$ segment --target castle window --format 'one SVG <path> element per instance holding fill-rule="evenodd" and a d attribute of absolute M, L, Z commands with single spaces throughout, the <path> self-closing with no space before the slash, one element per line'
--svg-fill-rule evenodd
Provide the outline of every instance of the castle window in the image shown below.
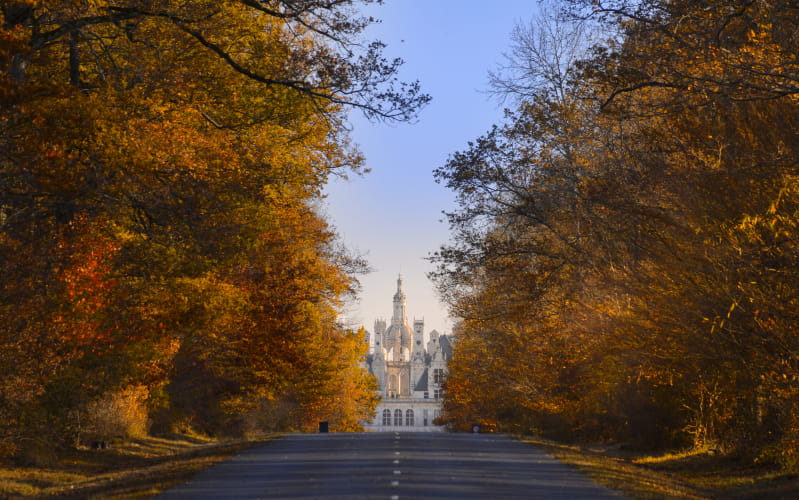
<path fill-rule="evenodd" d="M 429 399 L 429 392 L 424 392 L 424 399 Z"/>
<path fill-rule="evenodd" d="M 406 426 L 414 426 L 414 413 L 412 409 L 408 409 L 406 412 Z"/>
<path fill-rule="evenodd" d="M 434 399 L 438 400 L 441 396 L 441 392 L 439 389 L 435 389 L 434 392 Z"/>
<path fill-rule="evenodd" d="M 394 425 L 397 426 L 402 426 L 402 410 L 398 409 L 396 409 L 394 415 Z"/>
<path fill-rule="evenodd" d="M 443 383 L 444 377 L 444 370 L 442 369 L 434 369 L 433 373 L 434 381 L 433 379 L 434 384 L 439 385 Z"/>
<path fill-rule="evenodd" d="M 384 426 L 390 426 L 391 424 L 391 414 L 390 410 L 386 409 L 383 410 L 382 418 L 382 422 Z"/>

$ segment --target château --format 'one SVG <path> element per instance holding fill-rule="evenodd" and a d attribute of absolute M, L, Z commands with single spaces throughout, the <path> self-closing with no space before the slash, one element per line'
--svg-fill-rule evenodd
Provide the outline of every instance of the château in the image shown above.
<path fill-rule="evenodd" d="M 393 314 L 389 325 L 382 318 L 375 321 L 373 335 L 369 335 L 370 348 L 366 363 L 368 370 L 377 378 L 382 399 L 378 406 L 375 420 L 365 425 L 366 430 L 421 431 L 442 430 L 434 423 L 441 410 L 442 385 L 447 369 L 447 362 L 451 357 L 451 337 L 439 334 L 436 330 L 429 331 L 429 339 L 425 343 L 424 320 L 414 320 L 412 329 L 408 322 L 406 308 L 406 297 L 402 288 L 402 277 L 398 276 L 397 290 L 393 298 Z"/>

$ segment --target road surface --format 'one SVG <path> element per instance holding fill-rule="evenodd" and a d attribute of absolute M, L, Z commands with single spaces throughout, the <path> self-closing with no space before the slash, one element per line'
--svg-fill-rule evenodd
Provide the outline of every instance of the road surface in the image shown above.
<path fill-rule="evenodd" d="M 503 436 L 486 434 L 408 433 L 382 433 L 302 434 L 288 435 L 251 449 L 198 475 L 192 481 L 161 494 L 157 499 L 378 499 L 385 500 L 428 499 L 586 499 L 622 499 L 621 495 L 597 485 L 580 473 L 531 446 Z"/>

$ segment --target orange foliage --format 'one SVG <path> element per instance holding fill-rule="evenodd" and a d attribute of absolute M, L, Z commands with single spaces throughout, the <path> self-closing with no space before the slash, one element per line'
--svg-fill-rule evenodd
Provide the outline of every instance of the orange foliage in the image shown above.
<path fill-rule="evenodd" d="M 437 253 L 439 284 L 455 315 L 463 319 L 445 402 L 450 419 L 461 425 L 481 416 L 495 419 L 501 428 L 546 432 L 564 439 L 608 439 L 651 448 L 687 445 L 710 445 L 752 457 L 784 459 L 795 455 L 795 419 L 799 377 L 797 323 L 797 166 L 799 109 L 797 105 L 797 8 L 784 2 L 571 2 L 569 6 L 619 35 L 584 52 L 585 59 L 567 68 L 548 49 L 567 40 L 543 41 L 533 33 L 514 48 L 521 62 L 544 65 L 498 83 L 516 99 L 517 108 L 503 124 L 455 155 L 436 174 L 457 194 L 460 207 L 450 218 L 456 242 Z"/>
<path fill-rule="evenodd" d="M 25 437 L 79 443 L 87 415 L 135 387 L 137 409 L 145 407 L 162 431 L 185 420 L 208 432 L 240 432 L 308 425 L 308 419 L 330 418 L 351 429 L 372 410 L 372 387 L 358 363 L 363 347 L 335 323 L 341 300 L 356 284 L 335 247 L 336 234 L 313 208 L 330 173 L 359 172 L 363 159 L 350 145 L 343 122 L 347 109 L 358 108 L 373 118 L 409 120 L 428 99 L 416 85 L 394 87 L 399 61 L 384 62 L 379 44 L 363 47 L 358 37 L 371 20 L 358 18 L 349 8 L 313 0 L 297 13 L 290 9 L 277 16 L 257 3 L 179 2 L 1 2 L 0 41 L 0 262 L 5 273 L 0 289 L 0 449 L 11 450 Z M 264 422 L 252 429 L 242 423 L 243 415 L 263 402 L 293 409 L 285 423 Z"/>

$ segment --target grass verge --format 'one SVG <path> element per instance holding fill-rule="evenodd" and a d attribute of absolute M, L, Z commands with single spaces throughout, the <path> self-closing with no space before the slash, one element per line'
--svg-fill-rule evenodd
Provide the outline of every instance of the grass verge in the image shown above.
<path fill-rule="evenodd" d="M 615 449 L 585 448 L 564 445 L 545 440 L 524 438 L 522 440 L 545 450 L 560 460 L 583 471 L 598 482 L 623 493 L 630 498 L 648 500 L 681 499 L 704 500 L 716 499 L 745 500 L 785 500 L 799 498 L 799 476 L 782 471 L 777 466 L 766 464 L 755 464 L 701 451 L 651 456 L 622 453 Z"/>
<path fill-rule="evenodd" d="M 267 441 L 275 436 L 268 436 L 219 442 L 193 437 L 175 436 L 171 438 L 158 438 L 152 437 L 116 443 L 109 449 L 97 450 L 71 450 L 49 457 L 49 467 L 0 467 L 0 498 L 7 498 L 11 500 L 61 497 L 89 499 L 93 498 L 114 499 L 145 498 L 155 495 L 167 488 L 186 481 L 195 474 L 253 445 Z"/>

